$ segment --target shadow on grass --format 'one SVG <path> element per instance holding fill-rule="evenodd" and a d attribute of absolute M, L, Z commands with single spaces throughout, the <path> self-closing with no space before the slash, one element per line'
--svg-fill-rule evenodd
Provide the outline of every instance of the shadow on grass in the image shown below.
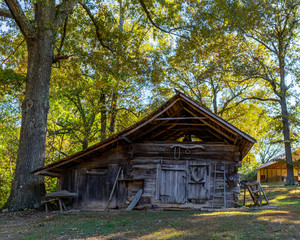
<path fill-rule="evenodd" d="M 183 212 L 135 212 L 114 214 L 110 213 L 60 215 L 53 217 L 51 221 L 44 222 L 45 219 L 39 219 L 39 223 L 43 222 L 46 224 L 29 226 L 26 236 L 16 236 L 16 239 L 122 239 L 250 239 L 272 239 L 276 238 L 285 239 L 299 239 L 300 235 L 298 230 L 300 227 L 300 223 L 293 219 L 288 211 L 282 211 L 264 210 L 266 211 L 246 212 L 219 212 L 211 213 L 191 212 L 187 211 Z"/>
<path fill-rule="evenodd" d="M 17 219 L 10 224 L 6 224 L 3 228 L 0 224 L 0 239 L 113 239 L 224 239 L 300 239 L 299 198 L 299 194 L 300 188 L 296 188 L 280 187 L 280 189 L 265 189 L 271 203 L 280 205 L 278 209 L 268 210 L 258 210 L 246 212 L 239 211 L 229 212 L 218 212 L 208 213 L 196 211 L 152 212 L 135 211 L 131 212 L 88 213 L 66 214 L 44 214 L 39 217 L 32 220 L 27 219 L 22 223 Z"/>

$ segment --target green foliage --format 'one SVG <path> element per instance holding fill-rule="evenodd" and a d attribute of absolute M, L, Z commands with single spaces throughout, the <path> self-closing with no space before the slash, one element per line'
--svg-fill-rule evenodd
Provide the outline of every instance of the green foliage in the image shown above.
<path fill-rule="evenodd" d="M 258 162 L 257 162 L 255 158 L 252 154 L 248 154 L 243 160 L 242 163 L 242 167 L 239 169 L 240 175 L 241 180 L 251 179 L 252 180 L 257 180 L 257 174 L 256 169 L 262 164 Z"/>
<path fill-rule="evenodd" d="M 0 180 L 0 209 L 4 205 L 10 193 L 11 185 L 12 179 L 13 181 L 13 175 L 8 171 L 7 167 L 5 168 L 1 167 Z"/>
<path fill-rule="evenodd" d="M 20 118 L 20 114 L 19 101 L 11 97 L 7 96 L 4 101 L 1 97 L 0 106 L 0 160 L 0 208 L 2 207 L 10 193 L 11 182 L 13 178 L 13 174 L 15 167 L 18 145 L 19 132 L 20 128 L 19 124 Z"/>
<path fill-rule="evenodd" d="M 3 98 L 5 94 L 10 95 L 15 95 L 19 93 L 20 95 L 20 90 L 22 90 L 23 85 L 24 87 L 25 80 L 24 76 L 21 74 L 16 73 L 13 69 L 2 69 L 0 66 L 0 87 L 1 85 L 0 92 L 0 97 Z"/>

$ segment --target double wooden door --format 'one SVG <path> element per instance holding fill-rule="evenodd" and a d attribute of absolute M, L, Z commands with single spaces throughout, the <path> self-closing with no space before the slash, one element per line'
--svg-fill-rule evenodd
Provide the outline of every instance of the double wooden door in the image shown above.
<path fill-rule="evenodd" d="M 157 198 L 159 198 L 162 203 L 171 203 L 182 204 L 187 202 L 198 203 L 202 203 L 205 199 L 209 198 L 210 192 L 210 160 L 203 161 L 195 160 L 187 160 L 186 164 L 170 165 L 162 163 L 158 165 L 157 172 L 157 183 L 156 188 L 157 194 Z"/>

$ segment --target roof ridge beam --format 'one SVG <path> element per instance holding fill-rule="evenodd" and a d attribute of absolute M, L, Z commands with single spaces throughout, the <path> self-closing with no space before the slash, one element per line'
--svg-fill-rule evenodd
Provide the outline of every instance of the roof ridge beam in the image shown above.
<path fill-rule="evenodd" d="M 207 119 L 207 117 L 172 117 L 168 118 L 156 118 L 155 121 L 159 121 L 172 120 L 194 120 Z"/>

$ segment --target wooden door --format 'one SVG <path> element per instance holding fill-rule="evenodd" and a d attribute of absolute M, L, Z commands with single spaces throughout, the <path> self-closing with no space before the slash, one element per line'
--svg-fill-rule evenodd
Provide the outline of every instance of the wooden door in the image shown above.
<path fill-rule="evenodd" d="M 160 182 L 161 180 L 160 189 L 160 199 L 162 203 L 185 203 L 186 199 L 186 173 L 185 169 L 180 169 L 177 165 L 173 167 L 175 168 L 161 168 L 161 175 Z"/>
<path fill-rule="evenodd" d="M 88 171 L 87 172 L 86 193 L 86 199 L 87 207 L 104 207 L 106 202 L 107 202 L 107 189 L 106 185 L 107 177 L 107 169 L 92 169 Z"/>
<path fill-rule="evenodd" d="M 106 201 L 105 186 L 106 178 L 105 176 L 101 176 L 90 174 L 92 175 L 89 174 L 87 178 L 87 187 L 88 205 L 95 206 L 99 206 L 97 207 L 104 206 L 104 205 Z"/>
<path fill-rule="evenodd" d="M 193 161 L 189 160 L 187 164 L 187 173 L 188 177 L 187 196 L 188 201 L 194 203 L 204 203 L 207 198 L 208 200 L 210 193 L 210 165 L 209 161 L 196 161 L 198 160 Z"/>

